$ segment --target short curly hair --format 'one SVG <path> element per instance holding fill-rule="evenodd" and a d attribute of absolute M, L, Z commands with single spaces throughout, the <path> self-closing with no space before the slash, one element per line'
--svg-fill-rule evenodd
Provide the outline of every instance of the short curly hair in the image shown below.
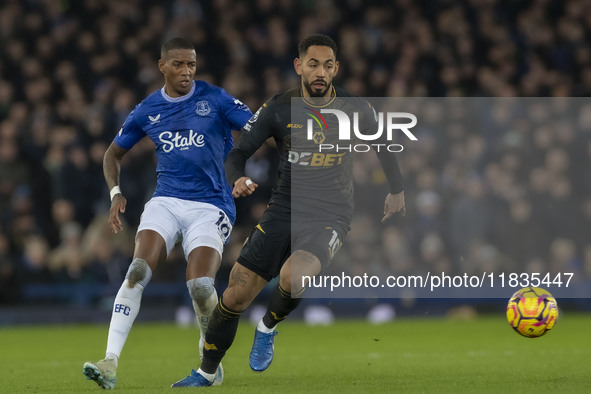
<path fill-rule="evenodd" d="M 316 45 L 321 46 L 326 46 L 331 48 L 336 58 L 337 54 L 337 46 L 333 39 L 326 35 L 320 34 L 314 34 L 305 38 L 299 43 L 298 47 L 299 57 L 305 56 L 310 46 Z"/>

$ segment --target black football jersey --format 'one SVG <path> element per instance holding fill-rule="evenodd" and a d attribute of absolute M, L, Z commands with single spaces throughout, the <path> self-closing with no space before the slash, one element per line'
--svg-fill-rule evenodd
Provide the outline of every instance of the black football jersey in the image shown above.
<path fill-rule="evenodd" d="M 300 89 L 293 89 L 269 99 L 253 116 L 243 128 L 241 137 L 227 158 L 225 168 L 228 181 L 231 185 L 244 174 L 245 161 L 271 136 L 274 140 L 280 155 L 277 183 L 273 191 L 270 202 L 274 209 L 288 212 L 301 218 L 336 220 L 350 223 L 354 210 L 353 179 L 352 175 L 355 140 L 345 141 L 339 139 L 339 118 L 332 113 L 323 113 L 323 110 L 338 110 L 349 116 L 351 122 L 355 121 L 358 128 L 365 134 L 371 135 L 378 129 L 377 114 L 366 100 L 349 94 L 340 88 L 334 88 L 331 98 L 303 98 Z M 393 193 L 402 192 L 402 179 L 395 154 L 382 150 L 377 153 Z"/>

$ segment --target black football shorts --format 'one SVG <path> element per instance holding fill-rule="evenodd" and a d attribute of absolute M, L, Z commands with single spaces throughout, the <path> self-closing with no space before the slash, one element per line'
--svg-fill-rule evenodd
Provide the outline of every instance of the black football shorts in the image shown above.
<path fill-rule="evenodd" d="M 244 266 L 268 281 L 279 275 L 281 268 L 285 262 L 295 250 L 305 250 L 315 255 L 320 261 L 324 269 L 329 265 L 340 248 L 345 237 L 350 228 L 348 223 L 336 220 L 317 219 L 299 220 L 288 213 L 278 212 L 269 207 L 263 214 L 259 224 L 254 228 L 244 244 L 237 261 Z"/>

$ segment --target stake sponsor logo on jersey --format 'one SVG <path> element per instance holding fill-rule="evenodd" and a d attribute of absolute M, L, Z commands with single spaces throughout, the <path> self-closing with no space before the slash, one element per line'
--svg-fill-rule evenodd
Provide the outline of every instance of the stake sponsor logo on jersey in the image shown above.
<path fill-rule="evenodd" d="M 204 135 L 197 132 L 191 129 L 180 132 L 178 131 L 173 134 L 171 131 L 165 131 L 159 134 L 159 139 L 163 144 L 163 151 L 167 153 L 173 150 L 173 149 L 186 150 L 194 146 L 199 148 L 204 146 Z"/>

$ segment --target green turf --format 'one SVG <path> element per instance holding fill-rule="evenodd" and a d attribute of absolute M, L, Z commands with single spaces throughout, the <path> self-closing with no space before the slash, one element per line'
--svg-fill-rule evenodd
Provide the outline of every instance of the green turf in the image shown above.
<path fill-rule="evenodd" d="M 298 323 L 284 322 L 277 337 L 275 359 L 268 371 L 258 374 L 250 371 L 248 363 L 253 327 L 245 323 L 241 325 L 234 345 L 224 360 L 226 378 L 223 387 L 205 389 L 217 392 L 244 392 L 261 393 L 310 392 L 485 393 L 582 393 L 591 392 L 591 342 L 588 330 L 591 325 L 591 316 L 563 313 L 555 329 L 544 337 L 536 339 L 523 338 L 512 331 L 502 316 L 482 317 L 470 321 L 439 319 L 401 319 L 389 324 L 373 326 L 361 321 L 342 321 L 327 327 L 311 327 Z M 48 326 L 0 328 L 0 393 L 68 393 L 97 392 L 98 386 L 82 377 L 83 361 L 102 358 L 106 341 L 106 326 Z M 169 389 L 171 383 L 187 375 L 196 364 L 197 328 L 181 328 L 167 324 L 137 324 L 132 331 L 119 366 L 117 393 L 158 393 L 188 389 Z"/>

